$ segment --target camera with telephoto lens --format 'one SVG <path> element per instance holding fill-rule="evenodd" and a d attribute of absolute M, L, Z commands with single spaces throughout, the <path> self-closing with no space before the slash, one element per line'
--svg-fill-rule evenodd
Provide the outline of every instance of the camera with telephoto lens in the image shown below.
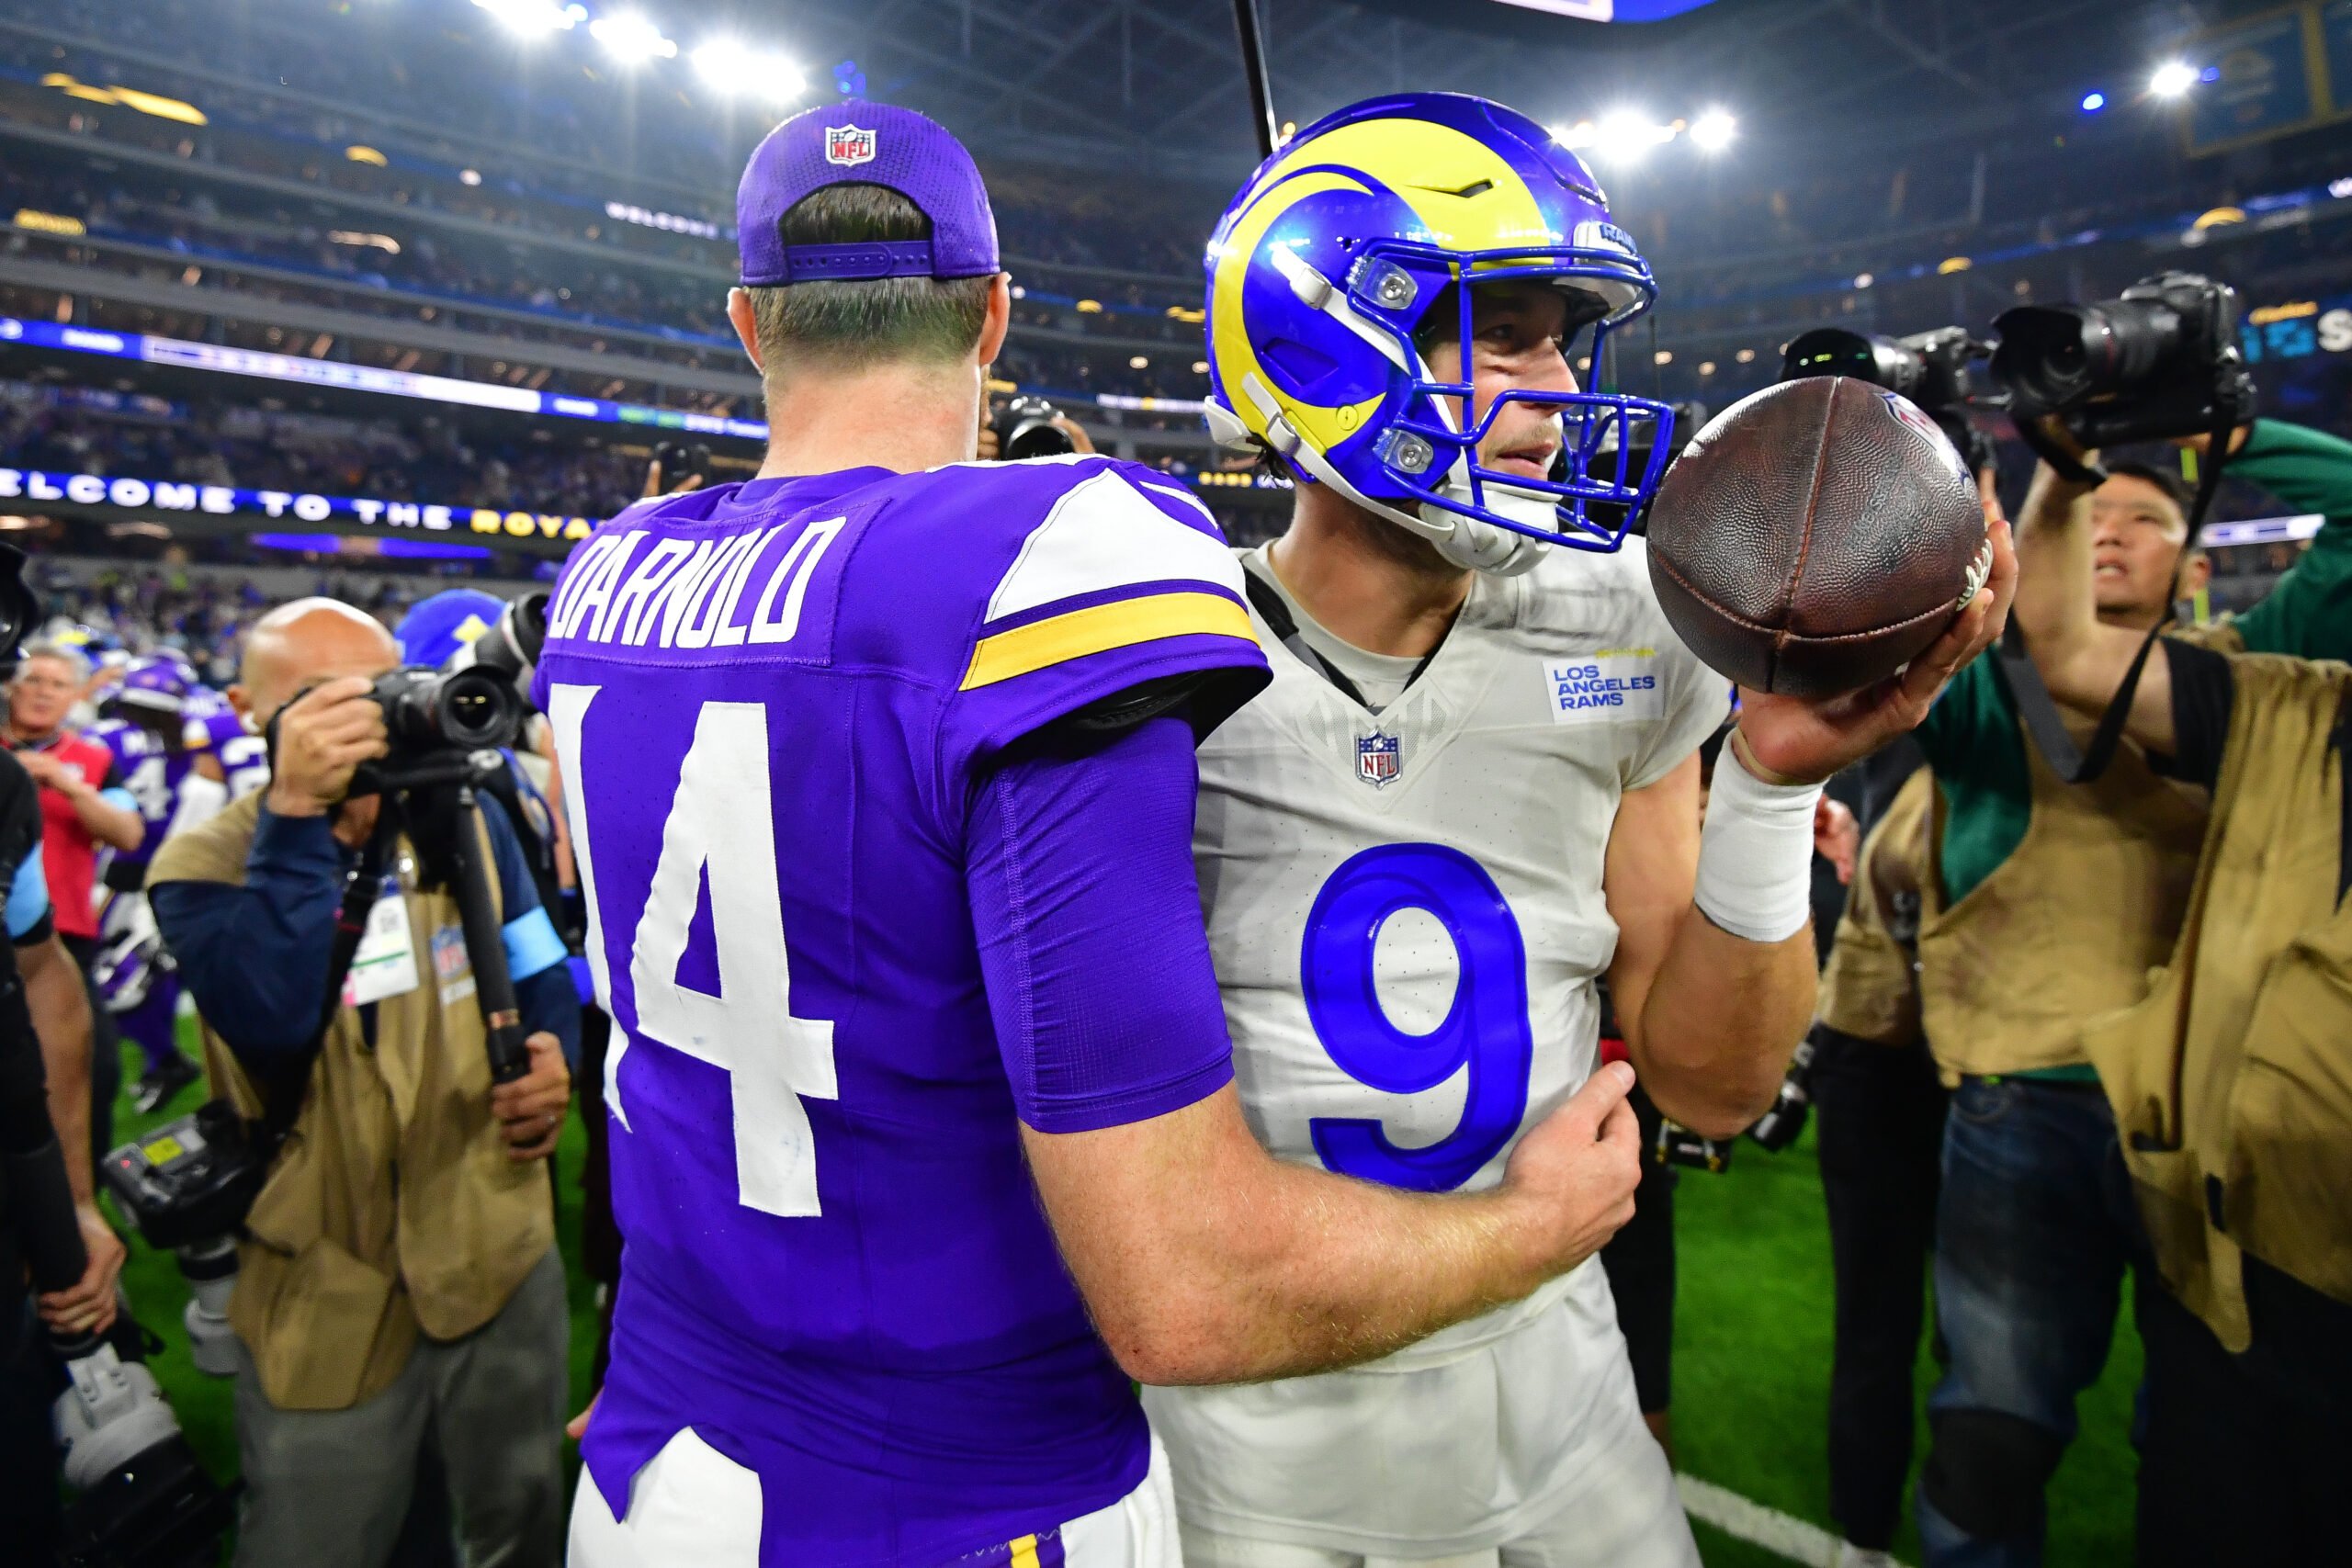
<path fill-rule="evenodd" d="M 2086 449 L 2225 431 L 2253 419 L 2256 390 L 2238 343 L 2240 303 L 2235 288 L 2195 274 L 2167 271 L 2134 284 L 2112 301 L 2019 307 L 2005 311 L 1995 322 L 2001 342 L 1992 357 L 1989 373 L 2010 395 L 2012 414 L 2023 434 L 2032 422 L 2054 415 Z"/>
<path fill-rule="evenodd" d="M 1977 393 L 1972 380 L 1971 364 L 1993 349 L 1958 326 L 1946 326 L 1897 338 L 1833 327 L 1813 329 L 1795 337 L 1786 348 L 1779 378 L 1782 382 L 1820 376 L 1842 376 L 1863 380 L 1903 397 L 1929 416 L 1967 461 L 1972 474 L 1994 464 L 1994 442 L 1972 425 L 1967 415 L 1971 407 L 1997 406 L 1999 400 Z"/>
<path fill-rule="evenodd" d="M 442 668 L 446 675 L 471 669 L 487 672 L 503 680 L 526 705 L 537 662 L 547 635 L 548 591 L 537 590 L 509 601 L 497 624 L 469 643 L 462 643 Z"/>
<path fill-rule="evenodd" d="M 1074 453 L 1076 448 L 1069 434 L 1055 423 L 1061 417 L 1058 410 L 1046 399 L 1032 395 L 1011 398 L 990 423 L 999 440 L 999 459 L 1007 461 Z"/>
<path fill-rule="evenodd" d="M 119 1208 L 152 1246 L 174 1252 L 192 1293 L 184 1316 L 195 1365 L 208 1373 L 226 1377 L 235 1371 L 234 1336 L 225 1314 L 237 1270 L 235 1237 L 266 1173 L 266 1163 L 254 1147 L 246 1125 L 227 1101 L 214 1100 L 107 1154 L 99 1172 Z"/>
<path fill-rule="evenodd" d="M 198 1460 L 141 1355 L 138 1326 L 125 1316 L 111 1335 L 56 1346 L 69 1382 L 53 1404 L 52 1422 L 63 1453 L 63 1477 L 77 1496 L 64 1517 L 62 1562 L 78 1568 L 191 1568 L 217 1561 L 219 1540 L 232 1514 L 233 1492 L 218 1486 Z M 214 1376 L 232 1376 L 237 1365 L 236 1339 L 225 1315 L 237 1269 L 234 1236 L 264 1175 L 230 1106 L 215 1101 L 108 1154 L 99 1171 L 119 1206 L 152 1245 L 174 1251 L 192 1293 L 184 1314 L 195 1365 Z"/>
<path fill-rule="evenodd" d="M 63 1517 L 59 1562 L 68 1568 L 207 1568 L 219 1561 L 220 1539 L 232 1518 L 237 1485 L 223 1488 L 204 1470 L 140 1352 L 138 1325 L 124 1315 L 112 1337 L 60 1351 L 70 1382 L 52 1406 L 52 1422 L 63 1454 L 63 1478 L 76 1495 Z"/>
<path fill-rule="evenodd" d="M 396 756 L 449 750 L 465 751 L 510 746 L 521 731 L 525 708 L 510 680 L 487 668 L 446 671 L 404 666 L 378 677 L 369 696 L 382 710 L 391 753 Z"/>
<path fill-rule="evenodd" d="M 423 761 L 499 750 L 512 745 L 520 734 L 528 709 L 509 678 L 490 670 L 475 668 L 448 671 L 404 666 L 378 676 L 368 696 L 381 709 L 388 734 L 388 753 L 383 759 L 363 762 L 355 770 L 347 794 L 351 798 L 380 794 Z M 274 762 L 280 712 L 265 731 Z"/>

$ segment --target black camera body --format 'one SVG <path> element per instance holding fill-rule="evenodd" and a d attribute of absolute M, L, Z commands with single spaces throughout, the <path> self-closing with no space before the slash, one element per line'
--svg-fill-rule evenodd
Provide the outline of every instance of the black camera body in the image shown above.
<path fill-rule="evenodd" d="M 518 696 L 526 699 L 548 630 L 547 615 L 550 595 L 546 590 L 535 590 L 508 602 L 497 623 L 481 636 L 460 647 L 443 667 L 447 674 L 474 668 L 503 678 Z"/>
<path fill-rule="evenodd" d="M 2249 421 L 2255 414 L 2256 392 L 2238 342 L 2240 302 L 2235 288 L 2195 274 L 2165 271 L 2133 285 L 2110 302 L 2016 307 L 1995 322 L 2002 341 L 1990 364 L 1992 377 L 2008 390 L 2019 428 L 2054 415 L 2084 447 L 2094 448 L 2228 430 Z"/>
<path fill-rule="evenodd" d="M 1025 394 L 1010 399 L 992 421 L 991 427 L 999 438 L 999 459 L 1007 461 L 1069 454 L 1077 450 L 1068 434 L 1054 423 L 1061 417 L 1058 410 L 1046 398 Z"/>
<path fill-rule="evenodd" d="M 1992 349 L 1959 326 L 1946 326 L 1896 338 L 1832 327 L 1813 329 L 1793 339 L 1785 350 L 1780 381 L 1819 376 L 1843 376 L 1861 379 L 1902 396 L 1930 416 L 1975 473 L 1993 464 L 1993 442 L 1969 423 L 1968 410 L 1992 401 L 1977 393 L 1972 379 L 1971 364 Z"/>
<path fill-rule="evenodd" d="M 405 666 L 379 676 L 368 696 L 382 709 L 392 757 L 448 750 L 496 750 L 511 745 L 519 735 L 525 716 L 524 705 L 511 681 L 491 669 L 469 669 L 445 671 Z"/>
<path fill-rule="evenodd" d="M 656 446 L 651 460 L 661 468 L 661 483 L 665 490 L 673 490 L 691 478 L 708 484 L 712 472 L 712 450 L 707 443 L 696 442 L 663 441 Z"/>
<path fill-rule="evenodd" d="M 109 1153 L 99 1172 L 115 1199 L 150 1244 L 167 1250 L 199 1246 L 237 1231 L 262 1184 L 267 1163 L 254 1146 L 246 1124 L 226 1101 L 215 1100 Z"/>

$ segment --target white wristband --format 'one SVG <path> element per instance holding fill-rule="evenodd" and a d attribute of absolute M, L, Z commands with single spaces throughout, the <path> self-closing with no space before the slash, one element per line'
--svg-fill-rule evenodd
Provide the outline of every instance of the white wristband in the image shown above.
<path fill-rule="evenodd" d="M 1822 788 L 1818 784 L 1779 785 L 1759 781 L 1736 757 L 1735 746 L 1727 741 L 1718 760 L 1706 808 L 1693 902 L 1702 913 L 1726 931 L 1755 942 L 1779 942 L 1803 931 L 1809 916 L 1815 817 Z"/>

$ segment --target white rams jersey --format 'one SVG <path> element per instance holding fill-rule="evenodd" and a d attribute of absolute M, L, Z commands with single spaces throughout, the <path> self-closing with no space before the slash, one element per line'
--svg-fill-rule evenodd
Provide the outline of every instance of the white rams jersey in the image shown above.
<path fill-rule="evenodd" d="M 1612 556 L 1555 551 L 1525 576 L 1477 577 L 1450 634 L 1419 677 L 1382 713 L 1367 712 L 1252 615 L 1274 669 L 1272 683 L 1202 746 L 1194 853 L 1245 1115 L 1275 1156 L 1396 1186 L 1439 1192 L 1494 1186 L 1519 1135 L 1571 1096 L 1597 1066 L 1598 978 L 1610 964 L 1619 934 L 1602 898 L 1603 859 L 1622 794 L 1663 779 L 1726 717 L 1729 688 L 1679 642 L 1657 605 L 1639 539 Z M 1449 1518 L 1402 1517 L 1396 1475 L 1309 1480 L 1310 1457 L 1281 1454 L 1363 1421 L 1348 1395 L 1392 1374 L 1455 1362 L 1560 1307 L 1583 1327 L 1544 1337 L 1556 1347 L 1557 1426 L 1574 1427 L 1625 1363 L 1596 1259 L 1523 1302 L 1450 1329 L 1365 1368 L 1248 1389 L 1148 1390 L 1150 1413 L 1170 1446 L 1187 1523 L 1304 1540 L 1380 1555 L 1382 1544 L 1466 1551 L 1542 1498 L 1517 1495 L 1542 1477 L 1459 1475 L 1439 1487 Z M 1486 1431 L 1450 1445 L 1507 1472 L 1517 1461 Z M 1568 1449 L 1574 1432 L 1501 1438 L 1503 1448 Z M 1493 1425 L 1491 1400 L 1464 1399 L 1462 1419 Z M 1272 577 L 1262 551 L 1244 556 L 1252 573 Z"/>

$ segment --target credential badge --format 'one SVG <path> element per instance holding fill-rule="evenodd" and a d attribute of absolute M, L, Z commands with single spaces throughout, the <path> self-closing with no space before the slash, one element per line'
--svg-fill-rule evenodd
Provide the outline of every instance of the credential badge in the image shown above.
<path fill-rule="evenodd" d="M 1400 738 L 1376 733 L 1356 739 L 1358 778 L 1376 787 L 1384 787 L 1397 779 L 1401 765 Z"/>
<path fill-rule="evenodd" d="M 829 163 L 838 165 L 852 166 L 872 162 L 876 154 L 876 132 L 871 130 L 847 126 L 839 128 L 827 127 L 826 156 Z"/>

